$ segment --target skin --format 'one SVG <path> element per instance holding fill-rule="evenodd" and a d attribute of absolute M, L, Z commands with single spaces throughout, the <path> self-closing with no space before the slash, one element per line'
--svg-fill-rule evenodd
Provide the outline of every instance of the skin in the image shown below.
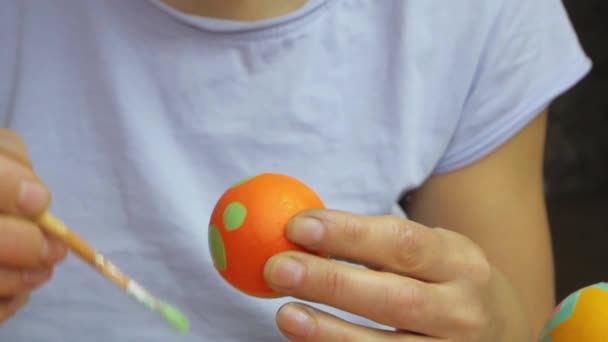
<path fill-rule="evenodd" d="M 329 305 L 395 328 L 395 331 L 383 331 L 354 325 L 303 304 L 288 303 L 279 310 L 276 320 L 281 332 L 292 341 L 463 341 L 537 341 L 543 326 L 555 304 L 550 237 L 542 191 L 542 158 L 547 115 L 542 113 L 518 134 L 490 155 L 463 169 L 431 177 L 412 197 L 408 206 L 409 220 L 389 216 L 371 217 L 330 210 L 303 212 L 288 224 L 288 237 L 294 242 L 313 250 L 366 266 L 362 269 L 303 253 L 283 253 L 270 259 L 265 270 L 266 279 L 272 288 L 282 294 L 305 300 Z"/>
<path fill-rule="evenodd" d="M 197 0 L 161 0 L 165 4 L 184 13 L 201 16 L 232 20 L 249 21 L 253 21 L 269 19 L 287 14 L 296 10 L 306 3 L 306 0 L 283 0 L 279 1 L 273 0 L 234 0 L 230 1 L 220 0 L 207 0 L 203 1 Z"/>
<path fill-rule="evenodd" d="M 33 219 L 47 208 L 50 200 L 49 194 L 32 170 L 23 141 L 12 131 L 5 129 L 0 129 L 0 324 L 12 316 L 27 303 L 31 292 L 50 279 L 55 265 L 65 258 L 66 252 L 65 246 L 61 243 L 44 235 L 40 229 L 33 223 Z"/>

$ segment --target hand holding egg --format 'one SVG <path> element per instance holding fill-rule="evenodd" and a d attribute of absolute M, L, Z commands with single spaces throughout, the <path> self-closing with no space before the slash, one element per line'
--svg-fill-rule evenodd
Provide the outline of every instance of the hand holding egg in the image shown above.
<path fill-rule="evenodd" d="M 289 296 L 310 302 L 324 304 L 393 328 L 386 330 L 355 324 L 302 303 L 289 303 L 279 309 L 276 320 L 280 331 L 292 341 L 330 341 L 471 342 L 495 342 L 530 341 L 530 332 L 525 328 L 524 309 L 517 300 L 517 295 L 504 276 L 489 263 L 480 247 L 463 235 L 446 229 L 427 227 L 412 221 L 393 216 L 367 216 L 326 209 L 317 195 L 303 183 L 288 176 L 275 174 L 262 174 L 235 185 L 222 195 L 212 214 L 209 230 L 210 248 L 216 268 L 223 279 L 240 291 L 253 296 L 265 298 Z M 320 255 L 352 262 L 346 264 Z M 507 314 L 510 318 L 507 324 L 504 318 Z"/>

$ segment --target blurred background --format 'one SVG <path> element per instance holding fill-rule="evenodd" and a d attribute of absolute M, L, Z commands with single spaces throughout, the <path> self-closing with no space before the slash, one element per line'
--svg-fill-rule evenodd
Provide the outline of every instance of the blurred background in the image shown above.
<path fill-rule="evenodd" d="M 582 82 L 558 99 L 551 107 L 546 150 L 545 172 L 549 214 L 553 232 L 556 263 L 558 301 L 581 287 L 608 280 L 608 20 L 608 2 L 604 0 L 564 0 L 583 47 L 594 62 L 594 69 Z"/>

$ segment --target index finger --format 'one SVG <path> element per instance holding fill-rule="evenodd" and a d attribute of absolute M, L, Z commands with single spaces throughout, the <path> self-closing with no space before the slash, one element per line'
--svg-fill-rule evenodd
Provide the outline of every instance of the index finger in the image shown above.
<path fill-rule="evenodd" d="M 452 240 L 444 230 L 432 229 L 412 221 L 392 216 L 365 216 L 332 210 L 311 210 L 294 217 L 287 226 L 287 235 L 290 240 L 309 249 L 343 259 L 366 265 L 373 268 L 385 270 L 429 282 L 442 282 L 454 279 L 461 271 L 464 260 L 462 244 Z"/>

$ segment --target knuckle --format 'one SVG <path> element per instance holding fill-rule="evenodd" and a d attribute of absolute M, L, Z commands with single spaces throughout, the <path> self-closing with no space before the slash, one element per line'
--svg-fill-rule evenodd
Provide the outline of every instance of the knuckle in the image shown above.
<path fill-rule="evenodd" d="M 468 237 L 445 229 L 440 229 L 444 231 L 444 235 L 451 237 L 450 241 L 457 245 L 461 246 L 460 253 L 453 256 L 456 258 L 455 264 L 462 270 L 462 279 L 466 279 L 477 287 L 485 287 L 491 280 L 493 269 L 491 263 L 488 258 L 485 251 L 476 243 Z"/>
<path fill-rule="evenodd" d="M 490 283 L 492 275 L 492 268 L 491 264 L 486 256 L 484 251 L 478 246 L 474 245 L 474 247 L 470 249 L 470 254 L 468 258 L 466 270 L 469 279 L 475 284 L 481 287 L 486 287 Z"/>
<path fill-rule="evenodd" d="M 489 319 L 484 310 L 478 306 L 467 305 L 461 310 L 457 310 L 455 315 L 451 318 L 461 335 L 467 337 L 467 340 L 477 340 L 481 333 L 487 326 L 489 323 Z"/>
<path fill-rule="evenodd" d="M 404 267 L 409 271 L 417 271 L 424 266 L 421 262 L 423 258 L 419 257 L 422 250 L 422 243 L 420 235 L 416 233 L 415 229 L 408 225 L 405 221 L 400 220 L 394 222 L 390 225 L 394 243 L 396 247 L 396 262 L 400 265 Z"/>
<path fill-rule="evenodd" d="M 349 280 L 347 274 L 337 269 L 328 269 L 324 274 L 322 282 L 325 286 L 320 288 L 322 288 L 324 293 L 328 298 L 335 299 L 343 294 L 348 293 L 348 288 Z"/>
<path fill-rule="evenodd" d="M 402 286 L 398 286 L 392 291 L 385 291 L 386 295 L 384 299 L 384 303 L 383 307 L 388 308 L 387 317 L 393 317 L 398 328 L 413 321 L 417 321 L 421 316 L 425 306 L 425 298 L 418 287 L 407 284 L 403 284 Z"/>
<path fill-rule="evenodd" d="M 363 226 L 359 224 L 357 220 L 353 218 L 347 218 L 342 225 L 342 236 L 345 242 L 355 244 L 357 244 L 365 240 L 367 235 L 367 230 L 363 228 Z"/>

